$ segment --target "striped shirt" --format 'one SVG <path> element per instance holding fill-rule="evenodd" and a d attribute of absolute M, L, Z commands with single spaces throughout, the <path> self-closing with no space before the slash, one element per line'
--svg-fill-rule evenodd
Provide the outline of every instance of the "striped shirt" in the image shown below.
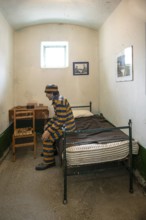
<path fill-rule="evenodd" d="M 57 132 L 57 130 L 62 128 L 64 125 L 67 131 L 74 131 L 76 127 L 74 118 L 69 102 L 62 96 L 57 96 L 52 100 L 52 104 L 54 108 L 54 111 L 55 113 L 53 117 L 48 123 L 48 131 L 52 133 Z"/>

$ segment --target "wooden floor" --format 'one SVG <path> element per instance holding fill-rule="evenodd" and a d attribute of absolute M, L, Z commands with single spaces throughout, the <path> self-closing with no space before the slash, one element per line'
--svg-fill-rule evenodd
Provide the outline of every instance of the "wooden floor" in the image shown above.
<path fill-rule="evenodd" d="M 11 150 L 0 166 L 0 220 L 82 220 L 146 220 L 146 197 L 140 187 L 134 182 L 134 193 L 130 194 L 128 190 L 128 175 L 126 169 L 121 169 L 118 171 L 105 171 L 95 174 L 91 174 L 79 176 L 72 176 L 68 177 L 68 203 L 63 206 L 63 172 L 58 160 L 58 156 L 56 156 L 56 167 L 51 168 L 44 171 L 36 171 L 35 166 L 42 161 L 40 154 L 42 148 L 40 139 L 38 137 L 37 150 L 37 158 L 33 159 L 33 151 L 30 149 L 19 149 L 16 154 L 16 162 L 12 162 L 12 153 Z"/>

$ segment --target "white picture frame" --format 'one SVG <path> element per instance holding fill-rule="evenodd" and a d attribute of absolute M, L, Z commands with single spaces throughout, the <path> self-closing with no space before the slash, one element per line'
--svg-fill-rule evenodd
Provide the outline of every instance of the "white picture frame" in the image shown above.
<path fill-rule="evenodd" d="M 117 68 L 116 77 L 116 81 L 122 82 L 123 81 L 132 81 L 133 79 L 133 46 L 131 46 L 126 48 L 117 55 Z"/>

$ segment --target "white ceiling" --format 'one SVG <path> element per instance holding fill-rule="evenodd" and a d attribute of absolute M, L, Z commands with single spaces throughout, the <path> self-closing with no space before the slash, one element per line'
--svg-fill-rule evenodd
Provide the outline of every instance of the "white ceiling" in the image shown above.
<path fill-rule="evenodd" d="M 0 10 L 1 12 L 14 29 L 18 29 L 32 25 L 36 24 L 51 23 L 62 23 L 75 24 L 97 29 L 101 26 L 122 0 L 0 0 Z"/>

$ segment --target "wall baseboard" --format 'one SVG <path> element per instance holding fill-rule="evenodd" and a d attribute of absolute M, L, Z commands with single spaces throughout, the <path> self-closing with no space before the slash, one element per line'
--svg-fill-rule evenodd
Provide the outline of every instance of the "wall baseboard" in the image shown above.
<path fill-rule="evenodd" d="M 144 147 L 140 145 L 139 148 L 140 146 L 139 150 L 139 154 L 135 157 L 137 158 L 134 158 L 134 168 L 138 170 L 139 171 L 141 176 L 146 180 L 146 148 L 144 148 Z"/>
<path fill-rule="evenodd" d="M 134 175 L 137 181 L 143 189 L 143 192 L 145 196 L 146 194 L 146 180 L 143 178 L 138 170 L 135 170 L 134 173 Z"/>
<path fill-rule="evenodd" d="M 2 133 L 0 135 L 0 158 L 4 158 L 2 157 L 6 155 L 5 154 L 9 148 L 12 142 L 13 127 L 13 124 L 10 124 L 8 128 Z"/>

